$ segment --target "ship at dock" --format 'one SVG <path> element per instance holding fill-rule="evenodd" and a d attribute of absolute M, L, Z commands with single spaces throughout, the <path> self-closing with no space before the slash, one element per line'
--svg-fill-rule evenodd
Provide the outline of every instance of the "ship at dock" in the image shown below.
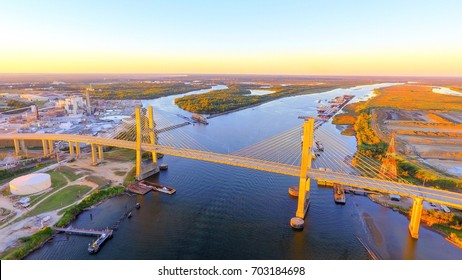
<path fill-rule="evenodd" d="M 204 124 L 206 124 L 207 126 L 208 122 L 207 119 L 203 116 L 199 114 L 192 114 L 191 118 L 193 122 Z"/>
<path fill-rule="evenodd" d="M 142 181 L 138 181 L 133 183 L 130 185 L 128 190 L 133 193 L 144 195 L 150 191 L 156 191 L 168 194 L 174 194 L 176 191 L 176 189 L 163 185 L 156 183 L 143 180 Z"/>
<path fill-rule="evenodd" d="M 94 254 L 98 252 L 103 244 L 107 239 L 112 237 L 112 231 L 108 231 L 101 234 L 96 240 L 89 244 L 88 248 L 88 252 L 92 254 Z"/>
<path fill-rule="evenodd" d="M 346 203 L 346 199 L 345 192 L 341 184 L 339 184 L 335 183 L 333 189 L 334 195 L 334 199 L 335 203 L 340 204 L 344 204 Z"/>

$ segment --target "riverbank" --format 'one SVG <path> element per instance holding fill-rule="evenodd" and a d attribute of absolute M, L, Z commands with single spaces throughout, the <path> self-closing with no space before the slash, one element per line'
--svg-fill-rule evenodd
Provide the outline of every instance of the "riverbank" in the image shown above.
<path fill-rule="evenodd" d="M 8 221 L 4 221 L 0 229 L 0 235 L 2 238 L 0 241 L 0 250 L 2 258 L 16 250 L 20 250 L 16 253 L 19 257 L 25 254 L 21 250 L 32 251 L 38 248 L 35 242 L 42 244 L 48 240 L 44 237 L 42 220 L 47 219 L 46 224 L 51 225 L 59 222 L 63 223 L 63 214 L 67 211 L 73 210 L 72 215 L 77 215 L 82 209 L 75 210 L 75 207 L 80 207 L 83 203 L 87 203 L 87 199 L 95 196 L 99 192 L 107 190 L 109 185 L 116 186 L 121 186 L 127 173 L 130 169 L 130 163 L 125 161 L 127 158 L 126 153 L 119 154 L 115 152 L 108 152 L 108 158 L 114 159 L 110 161 L 107 160 L 95 169 L 89 169 L 91 158 L 87 155 L 82 155 L 78 160 L 61 165 L 59 168 L 51 173 L 52 177 L 53 188 L 49 191 L 43 194 L 31 196 L 31 207 L 26 209 L 14 207 L 15 200 L 7 196 L 0 196 L 0 207 L 7 209 L 11 212 Z M 67 203 L 63 203 L 62 195 L 65 190 L 69 191 L 79 186 L 85 186 L 85 188 L 92 188 L 85 198 L 84 191 L 79 191 L 66 194 Z M 102 201 L 101 198 L 91 203 L 93 205 Z M 33 240 L 34 244 L 30 246 L 28 240 Z M 35 234 L 40 237 L 38 242 Z M 68 223 L 72 220 L 68 218 Z"/>
<path fill-rule="evenodd" d="M 183 96 L 174 100 L 175 104 L 182 109 L 193 113 L 208 114 L 212 115 L 212 117 L 221 115 L 225 113 L 233 112 L 259 105 L 285 97 L 310 94 L 325 92 L 340 87 L 338 86 L 314 86 L 300 85 L 282 86 L 271 88 L 274 92 L 274 93 L 263 95 L 251 95 L 248 86 L 242 85 L 232 85 L 225 89 L 215 90 L 207 93 Z"/>
<path fill-rule="evenodd" d="M 89 196 L 85 198 L 79 203 L 64 210 L 63 214 L 59 221 L 53 226 L 61 227 L 65 227 L 81 213 L 87 209 L 109 198 L 122 194 L 125 190 L 125 188 L 117 186 L 115 187 L 109 187 L 105 189 L 95 191 Z M 35 250 L 41 247 L 45 243 L 52 238 L 55 232 L 51 227 L 46 227 L 30 236 L 19 238 L 20 243 L 15 246 L 8 251 L 4 253 L 1 259 L 4 260 L 13 260 L 22 259 Z"/>
<path fill-rule="evenodd" d="M 413 203 L 413 199 L 405 197 L 401 197 L 400 201 L 391 201 L 388 195 L 384 194 L 369 194 L 368 196 L 370 200 L 385 207 L 389 208 L 400 213 L 408 218 L 409 218 Z M 449 242 L 461 249 L 462 249 L 462 238 L 450 230 L 453 229 L 449 224 L 440 224 L 435 222 L 439 220 L 430 221 L 432 220 L 430 219 L 436 215 L 429 216 L 424 213 L 422 216 L 421 225 L 443 236 Z M 445 216 L 443 215 L 454 217 L 454 214 L 448 213 L 442 213 L 438 216 Z M 440 221 L 443 218 L 439 217 Z M 462 220 L 462 217 L 458 218 Z"/>

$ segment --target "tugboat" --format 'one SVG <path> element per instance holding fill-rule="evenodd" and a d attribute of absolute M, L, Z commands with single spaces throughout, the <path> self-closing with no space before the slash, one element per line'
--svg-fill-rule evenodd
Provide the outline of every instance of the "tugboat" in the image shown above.
<path fill-rule="evenodd" d="M 100 248 L 107 239 L 112 237 L 112 231 L 108 231 L 101 234 L 96 240 L 89 244 L 88 248 L 88 252 L 92 254 L 93 254 L 97 253 L 100 249 Z"/>
<path fill-rule="evenodd" d="M 334 199 L 335 203 L 340 204 L 345 204 L 346 202 L 346 198 L 344 190 L 341 184 L 335 183 L 333 188 L 334 192 Z"/>

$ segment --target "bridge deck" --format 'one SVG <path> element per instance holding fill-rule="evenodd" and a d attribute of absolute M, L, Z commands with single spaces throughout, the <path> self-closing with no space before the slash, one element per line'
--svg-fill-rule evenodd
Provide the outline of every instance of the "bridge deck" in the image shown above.
<path fill-rule="evenodd" d="M 349 174 L 309 169 L 308 176 L 313 179 L 320 180 L 326 180 L 367 190 L 372 190 L 385 193 L 411 197 L 414 198 L 419 197 L 425 200 L 449 206 L 455 208 L 462 209 L 462 194 L 453 192 L 417 186 L 409 184 L 365 177 Z M 169 146 L 146 144 L 142 144 L 141 150 L 148 152 L 153 151 L 167 155 L 211 162 L 252 169 L 291 176 L 299 177 L 300 172 L 300 167 L 286 164 L 232 155 L 190 149 L 178 148 Z M 27 133 L 23 134 L 12 134 L 0 135 L 0 139 L 12 140 L 16 139 L 31 140 L 39 140 L 43 139 L 57 141 L 70 141 L 129 149 L 136 149 L 136 143 L 132 141 L 112 139 L 100 137 L 80 135 L 62 134 L 34 134 Z"/>

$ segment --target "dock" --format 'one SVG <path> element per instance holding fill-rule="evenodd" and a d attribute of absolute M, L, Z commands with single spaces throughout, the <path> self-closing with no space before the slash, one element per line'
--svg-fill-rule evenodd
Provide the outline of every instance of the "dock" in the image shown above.
<path fill-rule="evenodd" d="M 173 125 L 159 129 L 156 129 L 155 131 L 157 134 L 168 131 L 185 126 L 189 125 L 192 123 L 189 121 L 185 122 L 179 124 Z"/>
<path fill-rule="evenodd" d="M 68 227 L 70 228 L 54 227 L 53 226 L 53 230 L 60 232 L 62 232 L 72 234 L 90 236 L 100 236 L 103 234 L 105 234 L 112 235 L 113 231 L 113 230 L 108 229 L 102 230 L 86 229 L 74 228 Z"/>
<path fill-rule="evenodd" d="M 64 233 L 80 235 L 89 236 L 97 236 L 96 240 L 89 244 L 88 248 L 88 252 L 93 254 L 98 252 L 105 241 L 112 237 L 113 233 L 113 230 L 108 229 L 104 230 L 84 229 L 76 228 L 71 228 L 53 227 L 53 229 L 59 232 L 64 232 Z"/>
<path fill-rule="evenodd" d="M 141 182 L 131 183 L 128 189 L 130 192 L 141 195 L 144 195 L 152 190 L 153 189 L 149 186 Z"/>

